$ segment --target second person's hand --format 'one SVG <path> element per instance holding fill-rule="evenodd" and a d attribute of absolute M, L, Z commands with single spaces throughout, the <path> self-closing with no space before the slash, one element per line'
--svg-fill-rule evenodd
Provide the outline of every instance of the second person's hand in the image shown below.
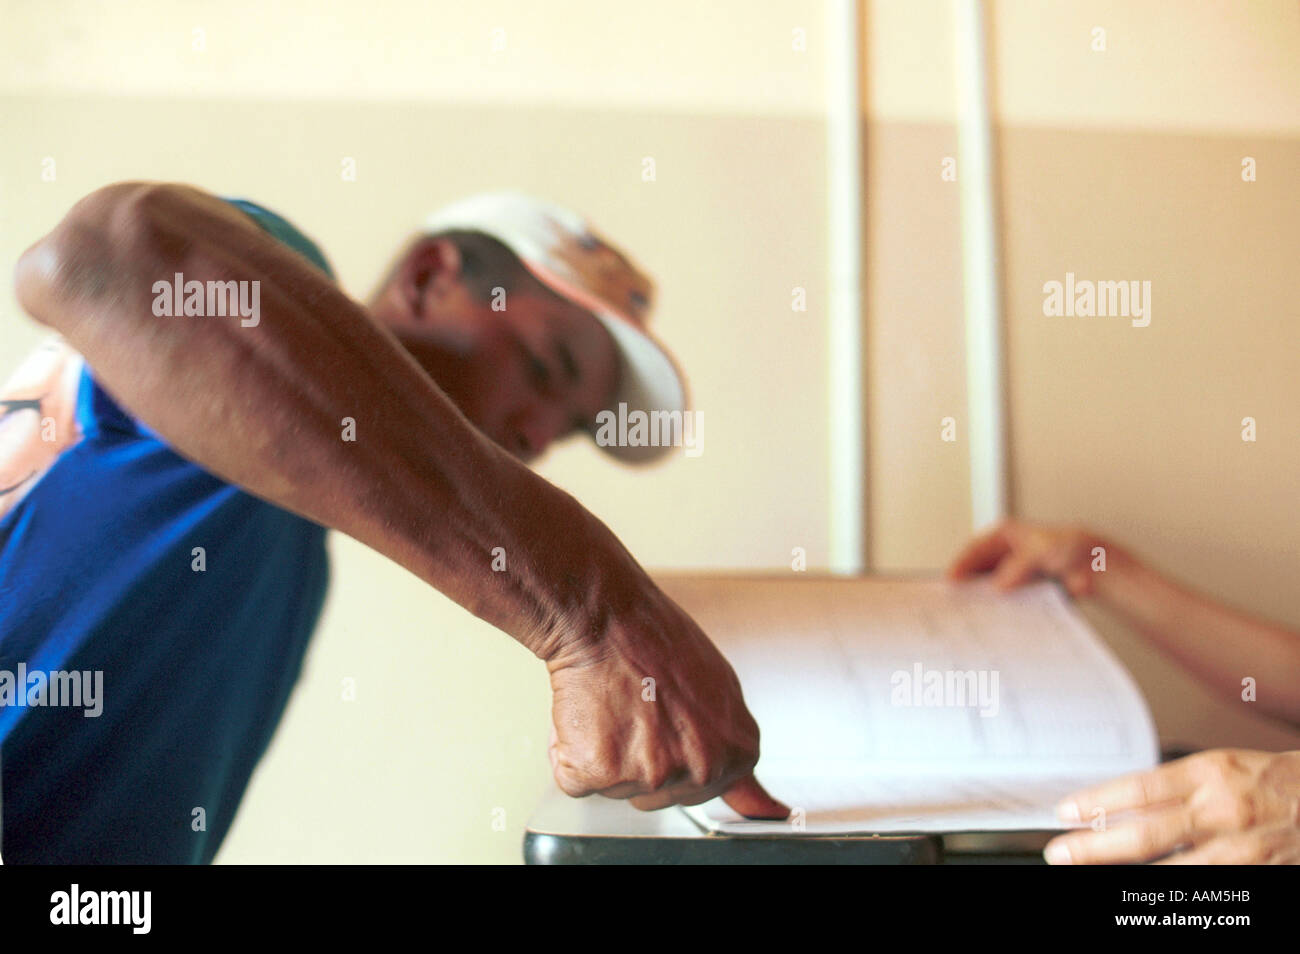
<path fill-rule="evenodd" d="M 1159 859 L 1162 864 L 1219 864 L 1300 863 L 1300 752 L 1268 752 L 1224 749 L 1198 753 L 1145 772 L 1120 778 L 1070 796 L 1058 809 L 1062 820 L 1091 826 L 1053 838 L 1044 851 L 1051 864 L 1139 863 Z"/>
<path fill-rule="evenodd" d="M 1093 565 L 1097 547 L 1106 547 L 1097 535 L 1081 527 L 1057 527 L 1006 520 L 974 540 L 962 551 L 949 568 L 948 574 L 951 579 L 960 580 L 991 572 L 994 586 L 1007 591 L 1041 577 L 1059 580 L 1075 598 L 1091 593 L 1094 583 Z"/>

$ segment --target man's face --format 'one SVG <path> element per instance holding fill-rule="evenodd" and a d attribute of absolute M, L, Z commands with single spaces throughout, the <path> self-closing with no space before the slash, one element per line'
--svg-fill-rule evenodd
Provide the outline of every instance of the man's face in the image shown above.
<path fill-rule="evenodd" d="M 527 462 L 537 457 L 554 441 L 577 430 L 589 430 L 598 412 L 609 406 L 618 379 L 619 359 L 612 337 L 594 315 L 532 281 L 506 294 L 503 310 L 493 310 L 492 300 L 482 300 L 461 278 L 455 245 L 444 239 L 417 245 L 372 304 L 372 313 L 390 329 L 473 424 L 508 451 Z"/>

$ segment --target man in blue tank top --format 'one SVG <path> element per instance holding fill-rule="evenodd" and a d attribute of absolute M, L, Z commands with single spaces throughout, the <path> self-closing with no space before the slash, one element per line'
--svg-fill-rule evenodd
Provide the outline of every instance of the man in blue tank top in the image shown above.
<path fill-rule="evenodd" d="M 599 791 L 647 809 L 721 795 L 745 815 L 783 818 L 785 810 L 752 779 L 759 736 L 729 667 L 698 627 L 666 597 L 598 520 L 523 466 L 556 440 L 582 430 L 620 460 L 649 461 L 674 445 L 643 428 L 609 427 L 615 417 L 687 415 L 684 383 L 669 355 L 646 330 L 653 287 L 628 259 L 570 211 L 520 195 L 478 195 L 438 211 L 400 252 L 367 308 L 342 294 L 320 249 L 285 220 L 260 206 L 167 184 L 123 183 L 91 193 L 17 263 L 16 290 L 27 312 L 60 334 L 22 365 L 0 394 L 0 847 L 5 863 L 191 863 L 212 861 L 284 710 L 321 608 L 328 579 L 325 529 L 338 528 L 379 550 L 526 645 L 548 666 L 553 692 L 552 762 L 558 784 L 573 796 Z M 635 705 L 645 674 L 656 674 L 660 704 Z M 491 568 L 496 547 L 510 554 L 507 573 Z"/>

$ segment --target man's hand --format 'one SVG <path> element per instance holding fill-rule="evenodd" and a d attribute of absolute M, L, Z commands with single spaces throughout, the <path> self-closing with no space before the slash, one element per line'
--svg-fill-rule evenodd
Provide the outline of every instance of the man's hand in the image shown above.
<path fill-rule="evenodd" d="M 1092 569 L 1093 549 L 1102 544 L 1097 536 L 1086 530 L 1074 527 L 1051 527 L 1007 520 L 973 541 L 957 558 L 949 569 L 950 578 L 959 580 L 992 571 L 994 586 L 1007 591 L 1042 576 L 1059 580 L 1071 595 L 1078 597 L 1091 593 L 1094 581 Z"/>
<path fill-rule="evenodd" d="M 1045 849 L 1045 859 L 1054 864 L 1129 863 L 1161 859 L 1161 864 L 1213 864 L 1300 863 L 1300 751 L 1277 753 L 1227 749 L 1204 752 L 1080 792 L 1063 801 L 1058 810 L 1063 820 L 1098 824 L 1099 830 L 1080 830 L 1054 838 Z"/>
<path fill-rule="evenodd" d="M 635 611 L 619 613 L 599 636 L 560 649 L 547 661 L 553 693 L 553 735 L 549 752 L 557 784 L 569 795 L 579 797 L 594 793 L 630 800 L 638 809 L 651 810 L 675 804 L 697 804 L 719 795 L 738 813 L 752 818 L 785 819 L 790 810 L 767 794 L 751 774 L 759 753 L 759 730 L 743 701 L 739 681 L 729 664 L 694 622 L 664 594 L 650 585 Z"/>

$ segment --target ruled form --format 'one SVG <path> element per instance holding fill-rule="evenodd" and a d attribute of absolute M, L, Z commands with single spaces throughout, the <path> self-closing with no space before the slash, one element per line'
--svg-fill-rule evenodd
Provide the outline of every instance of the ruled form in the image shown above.
<path fill-rule="evenodd" d="M 814 614 L 794 640 L 775 630 L 730 635 L 718 643 L 735 668 L 762 733 L 762 756 L 755 773 L 771 793 L 799 811 L 791 822 L 751 822 L 735 814 L 720 799 L 686 810 L 696 821 L 714 831 L 734 834 L 1041 830 L 1059 828 L 1053 807 L 1062 796 L 1095 782 L 1156 765 L 1159 751 L 1154 724 L 1135 682 L 1054 583 L 1043 582 L 1003 595 L 982 582 L 958 584 L 924 580 L 883 581 L 854 592 L 853 604 L 807 609 Z"/>

